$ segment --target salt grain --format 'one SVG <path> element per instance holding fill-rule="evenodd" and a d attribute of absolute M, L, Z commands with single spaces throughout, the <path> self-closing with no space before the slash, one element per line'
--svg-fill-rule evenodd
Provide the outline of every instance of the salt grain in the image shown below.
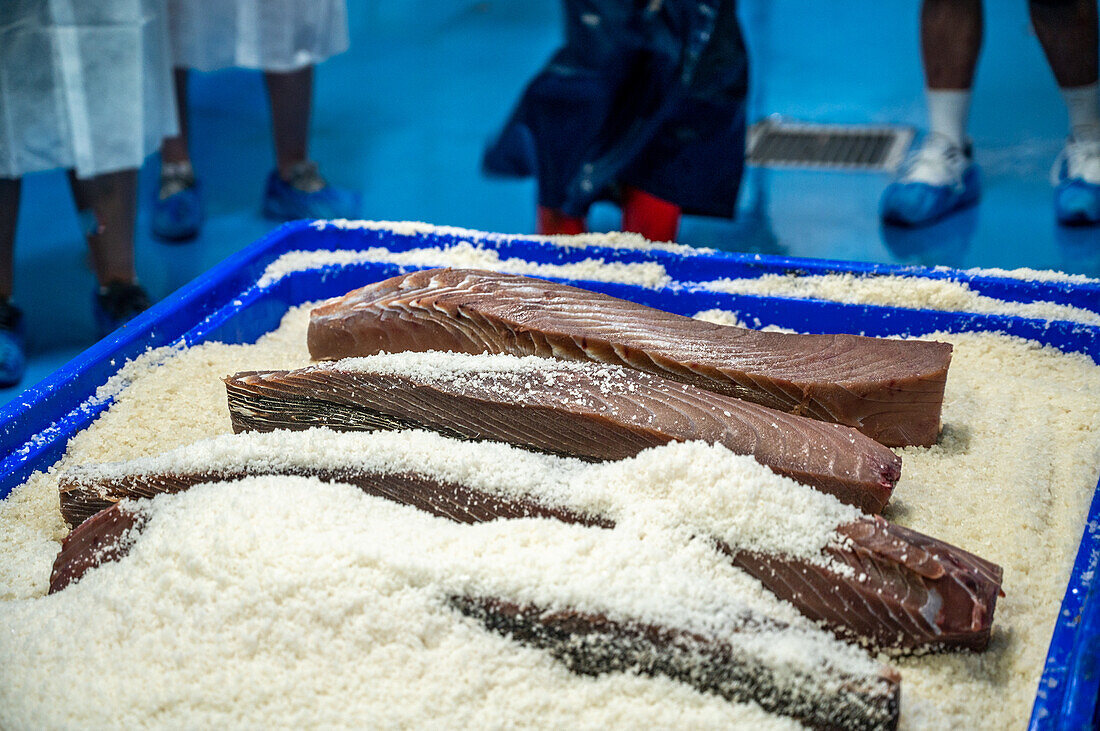
<path fill-rule="evenodd" d="M 695 284 L 701 289 L 732 294 L 752 294 L 807 299 L 815 299 L 855 304 L 877 305 L 946 311 L 992 314 L 1049 320 L 1060 320 L 1100 326 L 1100 314 L 1080 308 L 1049 302 L 1020 303 L 993 298 L 975 292 L 964 282 L 916 277 L 888 276 L 857 276 L 846 273 L 804 276 L 768 274 L 758 278 L 722 279 Z"/>
<path fill-rule="evenodd" d="M 716 253 L 714 249 L 664 242 L 651 242 L 638 234 L 620 232 L 541 236 L 492 233 L 462 228 L 407 221 L 375 221 L 338 219 L 315 221 L 312 225 L 319 231 L 330 227 L 346 230 L 378 230 L 404 236 L 447 236 L 465 239 L 474 244 L 480 241 L 501 242 L 524 240 L 545 242 L 565 248 L 583 248 L 594 247 L 645 250 L 658 250 L 672 252 L 685 256 Z"/>
<path fill-rule="evenodd" d="M 621 262 L 606 262 L 602 259 L 586 259 L 580 262 L 560 264 L 534 263 L 518 258 L 502 259 L 495 249 L 478 247 L 468 243 L 459 243 L 452 246 L 420 248 L 396 252 L 383 248 L 356 250 L 291 251 L 282 255 L 267 267 L 258 282 L 258 286 L 268 286 L 291 273 L 333 266 L 345 266 L 362 263 L 385 263 L 408 267 L 429 268 L 442 267 L 482 269 L 521 275 L 634 284 L 650 288 L 658 288 L 670 285 L 671 281 L 663 266 L 654 262 L 625 263 Z"/>

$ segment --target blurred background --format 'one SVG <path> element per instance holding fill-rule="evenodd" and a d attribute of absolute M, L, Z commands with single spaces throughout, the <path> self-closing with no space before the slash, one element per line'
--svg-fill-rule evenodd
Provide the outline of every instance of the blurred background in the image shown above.
<path fill-rule="evenodd" d="M 317 67 L 310 151 L 332 183 L 362 192 L 364 218 L 423 221 L 492 231 L 526 233 L 535 231 L 535 182 L 486 178 L 481 171 L 481 153 L 510 113 L 523 87 L 561 43 L 561 6 L 550 0 L 402 0 L 349 0 L 350 49 Z M 679 232 L 680 242 L 729 250 L 797 256 L 959 267 L 1031 267 L 1100 276 L 1100 229 L 1058 227 L 1051 210 L 1050 167 L 1066 139 L 1066 112 L 1021 1 L 987 3 L 985 46 L 978 68 L 970 128 L 985 181 L 982 204 L 921 229 L 884 228 L 878 216 L 879 199 L 891 173 L 752 167 L 745 175 L 735 221 L 685 217 Z M 926 116 L 918 41 L 918 3 L 863 0 L 829 4 L 807 0 L 742 0 L 738 9 L 751 61 L 750 123 L 774 115 L 803 122 L 908 124 L 920 132 Z M 260 72 L 228 70 L 191 76 L 191 157 L 205 187 L 207 219 L 198 239 L 178 246 L 151 239 L 148 215 L 158 182 L 155 157 L 143 169 L 137 228 L 137 270 L 142 283 L 156 301 L 275 226 L 259 214 L 265 173 L 273 167 L 269 111 Z M 97 338 L 88 302 L 94 284 L 64 172 L 27 175 L 16 239 L 16 300 L 25 313 L 29 370 L 19 387 L 0 391 L 0 402 L 9 399 L 81 351 Z M 612 205 L 599 203 L 588 219 L 592 230 L 617 229 L 620 215 Z"/>

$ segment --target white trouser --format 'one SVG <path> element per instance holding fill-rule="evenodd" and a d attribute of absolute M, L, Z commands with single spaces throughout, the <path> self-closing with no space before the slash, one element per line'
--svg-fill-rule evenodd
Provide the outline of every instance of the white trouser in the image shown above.
<path fill-rule="evenodd" d="M 322 61 L 347 49 L 349 41 L 345 0 L 168 0 L 170 31 L 175 65 L 205 71 L 231 67 L 239 67 L 269 71 L 293 71 Z"/>
<path fill-rule="evenodd" d="M 147 155 L 158 148 L 164 136 L 176 133 L 176 116 L 171 81 L 165 0 L 1 0 L 0 5 L 0 177 L 18 177 L 31 172 L 56 168 L 74 168 L 82 178 L 140 166 Z"/>

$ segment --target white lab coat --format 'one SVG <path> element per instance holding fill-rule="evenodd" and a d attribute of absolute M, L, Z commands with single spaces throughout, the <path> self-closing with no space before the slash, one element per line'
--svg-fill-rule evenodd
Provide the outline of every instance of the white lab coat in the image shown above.
<path fill-rule="evenodd" d="M 279 72 L 294 71 L 322 61 L 347 49 L 349 44 L 346 5 L 344 0 L 168 0 L 170 30 L 174 61 L 177 66 L 207 71 L 230 67 L 238 67 Z"/>
<path fill-rule="evenodd" d="M 164 0 L 0 0 L 0 177 L 10 178 L 52 168 L 74 168 L 81 178 L 140 166 L 147 155 L 159 148 L 163 136 L 177 133 Z"/>

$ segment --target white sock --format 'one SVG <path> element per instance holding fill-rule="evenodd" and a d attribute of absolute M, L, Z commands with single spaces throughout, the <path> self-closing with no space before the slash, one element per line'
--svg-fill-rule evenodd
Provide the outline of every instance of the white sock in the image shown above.
<path fill-rule="evenodd" d="M 930 132 L 944 137 L 960 148 L 966 148 L 966 132 L 971 96 L 970 90 L 949 90 L 927 89 L 926 94 L 929 113 Z"/>
<path fill-rule="evenodd" d="M 1096 83 L 1090 85 L 1075 87 L 1060 87 L 1067 108 L 1072 136 L 1075 141 L 1100 141 L 1100 84 Z"/>

